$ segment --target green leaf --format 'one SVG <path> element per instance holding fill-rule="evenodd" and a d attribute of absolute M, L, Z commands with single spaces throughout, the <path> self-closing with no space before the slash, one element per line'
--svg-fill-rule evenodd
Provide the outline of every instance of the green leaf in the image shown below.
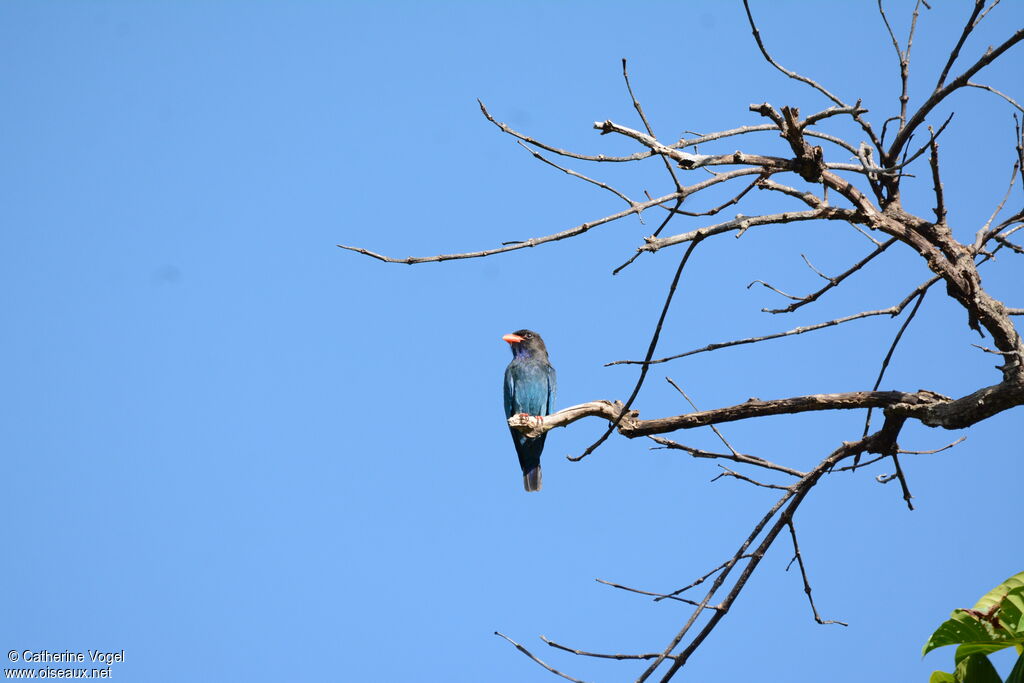
<path fill-rule="evenodd" d="M 984 595 L 973 608 L 981 612 L 986 612 L 999 602 L 1012 590 L 1020 588 L 1024 588 L 1024 571 L 1009 578 Z"/>
<path fill-rule="evenodd" d="M 965 658 L 972 655 L 977 654 L 985 655 L 1013 646 L 1014 642 L 1001 642 L 981 643 L 965 643 L 958 646 L 955 653 L 954 660 L 957 664 Z"/>
<path fill-rule="evenodd" d="M 1014 645 L 1020 646 L 1024 641 L 1024 571 L 1009 578 L 987 593 L 977 602 L 973 609 L 974 613 L 989 614 L 998 618 L 999 629 L 990 620 L 979 618 L 964 610 L 954 610 L 949 619 L 938 627 L 923 647 L 923 655 L 936 648 L 948 645 L 959 645 L 955 659 L 958 664 L 967 656 L 992 652 Z"/>
<path fill-rule="evenodd" d="M 1018 658 L 1005 683 L 1024 683 L 1024 654 L 1021 654 Z"/>
<path fill-rule="evenodd" d="M 987 657 L 980 654 L 975 654 L 967 657 L 958 664 L 955 673 L 956 680 L 960 683 L 1004 683 Z"/>
<path fill-rule="evenodd" d="M 956 679 L 953 674 L 941 671 L 935 671 L 930 675 L 929 683 L 956 683 Z"/>
<path fill-rule="evenodd" d="M 947 621 L 940 625 L 926 643 L 923 649 L 923 656 L 934 649 L 948 645 L 961 644 L 968 644 L 978 646 L 986 646 L 998 643 L 997 650 L 1013 644 L 1005 633 L 996 631 L 990 623 L 981 621 L 962 610 L 955 610 Z"/>
<path fill-rule="evenodd" d="M 1024 641 L 1024 586 L 1010 590 L 1003 599 L 998 615 L 1001 627 L 1006 630 L 1011 637 Z"/>

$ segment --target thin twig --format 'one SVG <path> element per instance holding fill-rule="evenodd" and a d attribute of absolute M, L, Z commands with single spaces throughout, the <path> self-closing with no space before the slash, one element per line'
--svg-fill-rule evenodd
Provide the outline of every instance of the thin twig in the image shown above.
<path fill-rule="evenodd" d="M 889 457 L 889 454 L 881 455 L 874 458 L 852 465 L 836 468 L 833 472 L 853 471 L 860 468 L 864 468 L 870 465 Z"/>
<path fill-rule="evenodd" d="M 937 132 L 931 134 L 930 140 L 915 151 L 913 154 L 907 155 L 908 150 L 904 150 L 904 158 L 901 163 L 888 169 L 893 170 L 905 168 L 912 163 L 924 153 L 944 130 L 952 120 L 955 112 L 951 112 L 947 118 L 939 128 Z M 908 145 L 910 140 L 908 139 Z"/>
<path fill-rule="evenodd" d="M 756 125 L 743 126 L 733 129 L 726 130 L 703 135 L 699 135 L 695 138 L 682 138 L 668 147 L 675 149 L 684 149 L 691 146 L 695 148 L 699 145 L 725 138 L 757 132 L 770 131 L 776 130 L 775 126 L 771 124 L 760 124 Z"/>
<path fill-rule="evenodd" d="M 946 221 L 946 211 L 944 199 L 943 187 L 940 176 L 938 152 L 939 148 L 933 133 L 930 143 L 931 150 L 930 157 L 930 163 L 932 174 L 934 191 L 936 198 L 936 204 L 934 211 L 936 218 L 936 224 L 941 225 L 945 225 Z M 932 127 L 928 126 L 929 133 L 932 133 Z"/>
<path fill-rule="evenodd" d="M 721 459 L 731 460 L 736 462 L 782 472 L 797 477 L 804 477 L 806 473 L 747 454 L 737 453 L 732 454 L 716 453 L 691 447 L 660 436 L 649 435 L 649 438 L 667 448 L 686 451 L 696 458 Z"/>
<path fill-rule="evenodd" d="M 1024 254 L 1024 247 L 1023 247 L 1012 242 L 1000 235 L 995 235 L 994 239 L 1002 245 L 1010 249 L 1016 253 L 1020 254 Z"/>
<path fill-rule="evenodd" d="M 648 450 L 658 450 L 673 449 L 685 451 L 696 457 L 733 459 L 735 455 L 709 451 L 702 449 L 675 442 L 664 443 L 660 446 L 651 446 Z M 661 443 L 660 437 L 648 436 L 652 440 Z"/>
<path fill-rule="evenodd" d="M 909 450 L 899 449 L 897 452 L 901 454 L 912 454 L 917 455 L 932 454 L 936 454 L 952 448 L 966 440 L 967 436 L 963 436 L 946 445 L 936 449 L 928 450 Z"/>
<path fill-rule="evenodd" d="M 539 638 L 551 647 L 582 656 L 586 656 L 596 658 L 622 660 L 639 660 L 652 659 L 658 657 L 657 653 L 630 655 L 628 654 L 611 654 L 595 653 L 572 648 L 565 646 L 553 641 L 542 635 Z"/>
<path fill-rule="evenodd" d="M 835 284 L 835 279 L 825 275 L 812 264 L 806 256 L 806 255 L 801 253 L 800 255 L 802 259 L 809 268 L 816 274 L 823 279 L 830 283 Z"/>
<path fill-rule="evenodd" d="M 874 243 L 876 246 L 880 246 L 883 243 L 881 242 L 870 235 L 866 230 L 855 223 L 850 223 L 848 224 L 858 232 Z"/>
<path fill-rule="evenodd" d="M 990 86 L 971 82 L 967 82 L 965 86 L 986 90 L 997 95 L 1002 98 L 1018 110 L 1024 113 L 1024 108 L 1016 100 L 1004 93 Z"/>
<path fill-rule="evenodd" d="M 913 454 L 917 455 L 938 453 L 954 447 L 963 441 L 968 437 L 964 436 L 938 449 L 918 451 L 911 450 L 897 449 L 897 453 L 902 454 Z M 870 465 L 890 457 L 888 453 L 856 464 L 837 468 L 833 472 L 853 471 L 860 468 L 864 468 Z"/>
<path fill-rule="evenodd" d="M 908 85 L 910 42 L 912 38 L 917 16 L 917 8 L 915 7 L 914 18 L 911 25 L 910 37 L 906 54 L 901 48 L 889 22 L 881 0 L 877 0 L 877 6 L 898 58 L 901 79 L 900 110 L 899 119 L 901 128 L 905 124 L 907 104 L 910 98 L 907 93 Z"/>
<path fill-rule="evenodd" d="M 899 116 L 891 116 L 886 118 L 882 126 L 881 140 L 884 144 L 885 137 L 887 132 L 887 128 L 889 123 L 895 121 L 899 121 Z"/>
<path fill-rule="evenodd" d="M 478 103 L 485 118 L 504 132 L 527 143 L 558 155 L 581 160 L 599 162 L 616 162 L 621 163 L 635 161 L 651 157 L 655 154 L 650 151 L 640 152 L 625 156 L 591 155 L 581 154 L 551 146 L 541 141 L 519 132 L 503 123 L 496 120 L 490 113 L 482 101 L 478 99 Z"/>
<path fill-rule="evenodd" d="M 387 256 L 359 247 L 337 244 L 339 248 L 363 254 L 384 262 L 391 263 L 417 264 L 422 263 L 485 257 L 540 245 L 573 237 L 580 235 L 594 228 L 614 221 L 632 214 L 638 214 L 647 209 L 676 199 L 679 194 L 674 193 L 635 205 L 628 209 L 593 221 L 584 223 L 560 232 L 513 243 L 509 243 L 502 247 L 483 251 L 447 254 L 425 257 L 416 257 L 396 258 Z"/>
<path fill-rule="evenodd" d="M 984 225 L 977 231 L 975 241 L 971 248 L 977 253 L 981 249 L 984 243 L 990 236 L 989 230 L 992 223 L 996 217 L 1002 210 L 1011 194 L 1016 182 L 1018 169 L 1020 165 L 1019 161 L 1015 161 L 1011 170 L 1010 179 L 1007 189 L 1003 197 Z M 1007 221 L 999 225 L 991 234 L 998 233 L 1002 228 L 1006 227 Z M 1010 221 L 1020 218 L 1024 218 L 1024 211 L 1010 218 Z"/>
<path fill-rule="evenodd" d="M 833 143 L 856 155 L 858 151 L 856 147 L 836 136 L 818 131 L 807 130 L 803 133 L 809 137 L 813 137 L 825 140 Z"/>
<path fill-rule="evenodd" d="M 739 202 L 752 188 L 756 186 L 763 176 L 761 176 L 753 181 L 739 193 L 730 199 L 716 207 L 703 212 L 692 212 L 679 210 L 677 206 L 671 209 L 665 209 L 674 213 L 691 217 L 713 216 L 729 206 L 731 206 Z"/>
<path fill-rule="evenodd" d="M 909 138 L 932 110 L 951 93 L 967 84 L 974 75 L 1024 38 L 1024 28 L 1021 28 L 997 47 L 988 49 L 977 61 L 960 75 L 945 85 L 942 84 L 969 30 L 965 28 L 965 33 L 950 59 L 940 78 L 936 89 L 913 115 L 902 129 L 897 133 L 886 154 L 886 159 L 894 159 L 908 142 Z"/>
<path fill-rule="evenodd" d="M 794 557 L 798 564 L 804 584 L 804 589 L 811 607 L 816 622 L 823 625 L 828 624 L 838 624 L 844 626 L 849 626 L 846 622 L 835 620 L 823 620 L 817 610 L 812 595 L 812 590 L 807 575 L 803 559 L 798 544 L 794 525 L 791 518 L 787 522 L 791 536 L 795 553 Z"/>
<path fill-rule="evenodd" d="M 699 411 L 699 409 L 685 391 L 680 388 L 670 377 L 665 377 L 666 381 L 678 391 L 690 405 L 694 411 Z M 735 449 L 718 429 L 715 425 L 708 425 L 716 435 L 730 451 L 735 456 L 740 456 L 739 452 Z"/>
<path fill-rule="evenodd" d="M 684 592 L 701 584 L 710 577 L 718 572 L 731 566 L 740 560 L 753 557 L 748 554 L 743 554 L 739 556 L 731 558 L 703 575 L 690 584 L 656 599 L 656 602 L 663 599 L 675 597 Z"/>
<path fill-rule="evenodd" d="M 899 304 L 885 309 L 866 311 L 808 326 L 801 326 L 784 332 L 717 343 L 710 344 L 700 348 L 658 359 L 641 361 L 633 360 L 619 360 L 607 363 L 604 366 L 624 364 L 638 364 L 651 365 L 665 362 L 701 353 L 734 346 L 748 344 L 810 332 L 868 317 L 883 315 L 897 316 L 903 309 L 911 298 L 940 279 L 938 275 L 931 279 L 914 290 L 909 297 Z"/>
<path fill-rule="evenodd" d="M 976 23 L 980 23 L 984 18 L 995 6 L 999 4 L 1000 0 L 993 0 L 992 4 L 984 10 L 978 18 Z"/>
<path fill-rule="evenodd" d="M 646 244 L 638 248 L 642 251 L 654 252 L 667 247 L 693 240 L 699 236 L 702 238 L 727 232 L 737 232 L 739 237 L 751 227 L 817 220 L 838 220 L 849 221 L 859 219 L 858 215 L 854 210 L 835 207 L 823 206 L 822 208 L 803 211 L 792 211 L 773 214 L 750 216 L 741 215 L 731 220 L 665 238 L 646 238 Z"/>
<path fill-rule="evenodd" d="M 804 297 L 791 297 L 797 302 L 784 308 L 775 309 L 761 308 L 763 312 L 775 314 L 791 312 L 818 299 L 829 290 L 837 286 L 848 277 L 859 270 L 899 240 L 895 236 L 883 243 L 879 243 L 876 249 L 838 276 L 829 279 L 829 283 L 820 289 Z"/>
<path fill-rule="evenodd" d="M 788 299 L 799 302 L 806 302 L 808 297 L 803 297 L 790 294 L 760 279 L 756 279 L 747 284 L 747 289 L 749 289 L 755 284 L 760 284 L 764 287 L 769 289 Z M 763 308 L 761 312 L 769 312 L 769 310 Z"/>
<path fill-rule="evenodd" d="M 713 482 L 724 476 L 728 476 L 742 480 L 760 487 L 784 490 L 791 490 L 792 486 L 785 486 L 761 482 L 736 472 L 728 468 L 723 465 L 719 464 L 718 467 L 724 470 L 710 481 Z"/>
<path fill-rule="evenodd" d="M 665 218 L 653 234 L 654 237 L 657 237 L 663 229 L 676 215 L 674 211 L 682 204 L 684 197 L 680 196 L 675 200 L 675 204 L 672 210 L 667 214 Z M 616 275 L 635 261 L 643 252 L 638 249 L 632 257 L 612 271 L 612 275 Z"/>
<path fill-rule="evenodd" d="M 588 177 L 573 170 L 559 165 L 548 159 L 534 149 L 531 148 L 521 140 L 517 140 L 517 143 L 537 159 L 569 175 L 593 184 L 614 194 L 632 207 L 636 207 L 636 203 L 624 194 L 612 187 L 600 181 Z"/>
<path fill-rule="evenodd" d="M 703 238 L 698 238 L 692 241 L 682 257 L 666 296 L 665 302 L 649 345 L 646 358 L 650 360 L 656 349 L 662 328 L 681 276 L 683 270 L 690 256 L 697 245 L 701 242 Z M 632 392 L 615 421 L 610 424 L 608 428 L 597 441 L 590 446 L 579 456 L 566 456 L 573 462 L 581 460 L 598 448 L 618 426 L 629 410 L 640 391 L 646 376 L 649 367 L 646 363 L 642 368 L 640 375 Z"/>
<path fill-rule="evenodd" d="M 652 137 L 656 137 L 640 104 L 633 91 L 630 81 L 627 69 L 627 61 L 624 57 L 622 60 L 622 68 L 623 76 L 626 86 L 634 107 L 641 119 L 648 133 Z M 674 171 L 671 164 L 666 157 L 662 156 L 662 160 L 675 185 L 677 191 L 682 190 L 682 185 Z"/>
<path fill-rule="evenodd" d="M 494 634 L 501 637 L 513 645 L 521 652 L 538 664 L 549 671 L 559 676 L 575 683 L 585 683 L 585 682 L 562 672 L 552 667 L 538 658 L 523 646 L 502 633 L 495 630 Z"/>
<path fill-rule="evenodd" d="M 905 331 L 916 314 L 927 292 L 928 287 L 924 287 L 917 296 L 917 301 L 895 336 L 882 362 L 880 370 L 872 389 L 873 391 L 877 391 L 894 352 Z M 870 424 L 872 412 L 872 408 L 869 408 L 867 414 L 864 428 L 862 436 L 866 436 L 870 428 Z M 854 462 L 854 468 L 858 462 L 856 456 Z"/>
<path fill-rule="evenodd" d="M 652 592 L 630 587 L 601 579 L 594 579 L 598 582 L 608 586 L 629 592 L 654 597 L 656 602 L 663 599 L 669 599 L 685 603 L 693 606 L 697 606 L 701 603 L 685 598 L 681 598 L 674 594 L 667 594 Z M 714 609 L 714 607 L 706 606 L 702 609 Z"/>
<path fill-rule="evenodd" d="M 766 177 L 761 177 L 756 182 L 759 190 L 764 190 L 775 191 L 798 199 L 803 202 L 811 208 L 817 209 L 829 205 L 825 200 L 811 193 L 778 183 Z"/>
<path fill-rule="evenodd" d="M 899 481 L 900 482 L 903 498 L 907 505 L 909 510 L 913 511 L 914 507 L 911 501 L 913 497 L 909 489 L 907 481 L 902 469 L 898 455 L 894 452 L 891 456 L 896 470 L 895 474 Z"/>
<path fill-rule="evenodd" d="M 1022 228 L 1024 228 L 1024 212 L 1021 213 L 1002 222 L 1000 226 L 992 230 L 986 239 L 994 239 L 999 244 L 993 252 L 1004 246 L 1018 253 L 1024 253 L 1021 247 L 1009 241 L 1008 237 Z M 1000 233 L 1001 230 L 1013 224 L 1020 224 L 1014 228 L 1006 232 Z M 989 258 L 988 253 L 984 257 Z M 979 265 L 984 262 L 980 260 Z"/>
<path fill-rule="evenodd" d="M 973 343 L 970 345 L 981 350 L 988 353 L 1007 356 L 1013 355 L 1017 355 L 1019 352 L 1015 350 L 1007 351 L 1002 351 L 994 349 L 989 348 L 984 346 Z"/>
<path fill-rule="evenodd" d="M 975 0 L 974 8 L 971 15 L 965 25 L 961 35 L 953 49 L 939 77 L 935 87 L 936 92 L 941 89 L 968 36 L 977 25 L 977 19 L 985 3 L 985 0 Z"/>
<path fill-rule="evenodd" d="M 908 34 L 907 45 L 905 53 L 905 61 L 907 65 L 909 69 L 910 57 L 913 44 L 913 40 L 920 9 L 921 0 L 918 0 L 915 5 Z M 903 121 L 905 121 L 905 109 L 901 111 Z M 906 86 L 904 83 L 904 94 L 906 90 Z"/>
<path fill-rule="evenodd" d="M 829 99 L 844 108 L 849 107 L 843 101 L 834 95 L 820 84 L 813 80 L 787 69 L 774 60 L 768 52 L 765 47 L 749 7 L 749 0 L 743 0 L 749 24 L 756 43 L 766 61 L 788 77 L 804 83 L 817 90 Z M 875 147 L 881 150 L 881 145 L 870 126 L 858 113 L 851 114 L 854 119 L 868 135 Z"/>

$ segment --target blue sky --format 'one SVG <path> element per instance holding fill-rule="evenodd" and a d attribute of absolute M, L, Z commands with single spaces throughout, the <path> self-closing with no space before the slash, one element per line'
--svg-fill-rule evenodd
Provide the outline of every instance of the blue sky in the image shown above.
<path fill-rule="evenodd" d="M 611 276 L 658 220 L 617 222 L 576 239 L 486 259 L 410 267 L 384 264 L 335 248 L 341 242 L 399 256 L 475 250 L 553 232 L 619 210 L 619 199 L 538 163 L 479 114 L 477 97 L 502 121 L 556 145 L 590 153 L 630 153 L 635 146 L 592 130 L 595 119 L 639 126 L 621 81 L 620 58 L 627 57 L 637 93 L 662 138 L 761 122 L 746 107 L 761 101 L 821 110 L 824 98 L 773 71 L 757 54 L 740 3 L 252 3 L 6 2 L 0 8 L 0 208 L 3 308 L 0 514 L 6 523 L 0 644 L 12 650 L 126 650 L 114 678 L 133 681 L 555 681 L 492 632 L 500 630 L 559 667 L 589 682 L 635 678 L 636 664 L 592 661 L 548 649 L 538 633 L 588 651 L 660 651 L 689 612 L 601 586 L 596 577 L 656 591 L 681 587 L 727 558 L 775 496 L 716 476 L 716 464 L 616 437 L 582 463 L 568 463 L 602 431 L 593 419 L 550 434 L 542 494 L 526 495 L 501 412 L 501 376 L 510 355 L 501 334 L 526 326 L 543 333 L 560 377 L 559 405 L 628 396 L 637 371 L 606 361 L 642 356 L 680 252 L 667 249 Z M 849 628 L 814 624 L 785 541 L 773 548 L 738 603 L 683 673 L 691 680 L 740 680 L 803 681 L 920 680 L 952 660 L 944 650 L 920 659 L 920 646 L 946 615 L 1024 567 L 1007 522 L 1019 513 L 1019 409 L 980 424 L 953 450 L 903 460 L 918 510 L 907 512 L 897 485 L 874 483 L 886 467 L 826 478 L 795 518 L 819 611 Z M 833 294 L 784 320 L 759 311 L 782 302 L 754 278 L 797 293 L 819 286 L 799 256 L 838 274 L 873 246 L 847 226 L 803 224 L 754 231 L 701 244 L 688 267 L 659 348 L 669 353 L 893 305 L 928 275 L 917 257 L 896 249 Z M 901 319 L 875 318 L 811 335 L 698 356 L 657 367 L 636 405 L 647 418 L 687 411 L 663 377 L 679 381 L 702 408 L 798 394 L 868 389 Z M 872 3 L 754 3 L 766 42 L 780 60 L 868 107 L 877 126 L 895 109 L 897 60 Z M 972 235 L 1003 195 L 1013 157 L 1011 109 L 990 93 L 971 90 L 935 114 L 957 113 L 941 144 L 951 223 L 962 240 Z M 882 388 L 963 394 L 999 378 L 958 308 L 931 292 L 894 358 Z M 806 468 L 860 432 L 864 416 L 812 414 L 728 425 L 723 431 L 739 450 Z M 911 105 L 925 97 L 962 25 L 966 8 L 946 2 L 921 17 L 912 57 Z M 574 167 L 639 196 L 668 189 L 661 167 Z M 983 271 L 988 290 L 1014 307 L 1024 305 L 1020 257 L 1006 254 Z M 1003 2 L 964 49 L 969 60 L 1022 24 L 1022 5 Z M 978 79 L 1020 97 L 1020 46 Z M 961 435 L 908 426 L 900 443 L 911 450 L 936 448 Z M 904 190 L 909 209 L 931 216 L 927 165 Z M 701 151 L 779 151 L 783 142 L 767 135 Z M 891 2 L 897 34 L 905 36 L 911 3 Z M 679 440 L 713 449 L 714 434 L 692 433 Z M 778 201 L 754 195 L 748 213 Z M 683 219 L 669 230 L 698 228 L 700 219 Z M 838 121 L 832 131 L 861 138 Z"/>

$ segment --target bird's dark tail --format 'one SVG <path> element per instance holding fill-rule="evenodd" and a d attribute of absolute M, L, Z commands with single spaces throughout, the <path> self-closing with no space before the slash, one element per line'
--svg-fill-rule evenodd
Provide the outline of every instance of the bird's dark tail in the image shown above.
<path fill-rule="evenodd" d="M 542 487 L 542 474 L 540 465 L 539 464 L 523 474 L 523 481 L 525 490 L 529 492 L 540 491 Z"/>
<path fill-rule="evenodd" d="M 541 491 L 541 473 L 540 460 L 546 434 L 536 438 L 529 438 L 517 433 L 512 434 L 515 442 L 520 467 L 523 474 L 524 490 L 529 491 Z"/>

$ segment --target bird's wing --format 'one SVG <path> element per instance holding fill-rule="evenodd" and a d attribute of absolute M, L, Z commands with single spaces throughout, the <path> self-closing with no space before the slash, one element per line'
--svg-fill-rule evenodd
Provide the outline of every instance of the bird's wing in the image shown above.
<path fill-rule="evenodd" d="M 549 365 L 546 370 L 547 390 L 546 414 L 551 414 L 555 412 L 555 402 L 557 390 L 557 383 L 555 369 Z"/>
<path fill-rule="evenodd" d="M 503 392 L 504 408 L 507 419 L 514 414 L 515 380 L 513 374 L 511 365 L 505 371 Z"/>

